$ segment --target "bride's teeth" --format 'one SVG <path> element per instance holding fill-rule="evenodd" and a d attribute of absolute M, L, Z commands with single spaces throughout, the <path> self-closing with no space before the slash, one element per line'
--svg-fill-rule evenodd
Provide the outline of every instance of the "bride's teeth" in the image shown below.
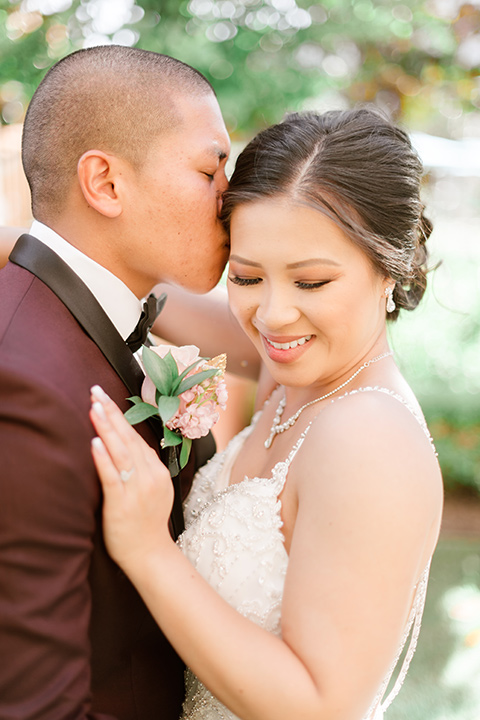
<path fill-rule="evenodd" d="M 302 345 L 306 343 L 313 336 L 309 335 L 304 337 L 297 340 L 287 343 L 278 343 L 268 340 L 269 344 L 271 344 L 275 348 L 284 350 L 296 348 L 298 345 Z"/>

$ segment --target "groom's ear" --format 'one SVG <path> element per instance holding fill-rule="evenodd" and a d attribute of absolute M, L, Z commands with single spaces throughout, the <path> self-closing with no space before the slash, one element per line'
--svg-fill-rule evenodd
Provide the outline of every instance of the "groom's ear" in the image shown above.
<path fill-rule="evenodd" d="M 89 150 L 82 155 L 78 162 L 77 169 L 77 174 L 80 187 L 87 204 L 105 217 L 114 218 L 118 217 L 122 211 L 122 204 L 116 188 L 116 180 L 121 176 L 120 167 L 121 161 L 111 154 L 98 150 Z"/>

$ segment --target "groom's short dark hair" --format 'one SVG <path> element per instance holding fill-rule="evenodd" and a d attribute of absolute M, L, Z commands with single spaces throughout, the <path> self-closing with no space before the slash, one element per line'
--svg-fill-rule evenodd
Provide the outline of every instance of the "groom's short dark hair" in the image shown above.
<path fill-rule="evenodd" d="M 31 189 L 33 215 L 39 219 L 53 217 L 61 211 L 75 177 L 78 160 L 86 150 L 98 149 L 123 157 L 136 166 L 141 165 L 158 136 L 181 126 L 182 117 L 175 105 L 175 97 L 179 95 L 198 95 L 213 92 L 210 83 L 195 69 L 171 57 L 140 49 L 111 45 L 89 48 L 75 52 L 62 59 L 49 70 L 37 89 L 28 108 L 24 124 L 22 147 L 22 159 L 25 173 Z"/>

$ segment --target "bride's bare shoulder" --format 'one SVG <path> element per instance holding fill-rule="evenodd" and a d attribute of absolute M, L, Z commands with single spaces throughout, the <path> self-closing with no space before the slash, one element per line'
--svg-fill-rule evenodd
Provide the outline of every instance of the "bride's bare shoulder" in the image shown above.
<path fill-rule="evenodd" d="M 297 460 L 297 467 L 292 469 L 298 477 L 299 491 L 314 502 L 324 502 L 328 498 L 333 501 L 340 499 L 344 492 L 364 503 L 366 497 L 380 511 L 395 507 L 406 512 L 414 504 L 428 514 L 438 515 L 441 511 L 443 493 L 441 475 L 435 451 L 418 407 L 413 407 L 394 392 L 384 390 L 374 391 L 360 390 L 337 399 L 322 409 L 313 422 Z M 313 476 L 317 481 L 307 481 Z"/>

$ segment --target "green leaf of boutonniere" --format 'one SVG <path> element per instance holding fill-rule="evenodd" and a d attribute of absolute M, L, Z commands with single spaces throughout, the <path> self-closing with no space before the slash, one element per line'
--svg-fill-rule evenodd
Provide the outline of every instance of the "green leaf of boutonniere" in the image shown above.
<path fill-rule="evenodd" d="M 164 437 L 161 443 L 162 447 L 169 447 L 178 445 L 182 443 L 182 439 L 181 435 L 177 434 L 178 433 L 172 431 L 165 427 L 164 428 Z"/>
<path fill-rule="evenodd" d="M 142 353 L 142 360 L 147 374 L 151 379 L 155 386 L 162 395 L 169 395 L 170 394 L 173 381 L 172 373 L 170 364 L 151 350 L 144 346 Z"/>
<path fill-rule="evenodd" d="M 163 422 L 166 423 L 174 416 L 178 409 L 180 404 L 180 398 L 177 396 L 169 396 L 161 395 L 158 401 L 158 412 L 161 417 Z"/>
<path fill-rule="evenodd" d="M 204 380 L 210 378 L 219 373 L 219 369 L 214 368 L 202 371 L 201 371 L 184 379 L 176 391 L 179 395 L 195 386 L 195 385 L 199 384 Z"/>
<path fill-rule="evenodd" d="M 180 394 L 178 391 L 180 385 L 182 381 L 190 371 L 194 369 L 201 361 L 202 363 L 202 358 L 198 358 L 197 360 L 187 367 L 185 369 L 176 379 L 173 384 L 172 389 L 172 394 Z"/>
<path fill-rule="evenodd" d="M 144 402 L 141 397 L 137 396 L 133 396 L 126 399 L 136 405 Z"/>
<path fill-rule="evenodd" d="M 158 414 L 158 408 L 148 403 L 140 402 L 127 410 L 124 415 L 128 422 L 132 425 L 142 422 L 148 418 Z"/>
<path fill-rule="evenodd" d="M 180 468 L 183 469 L 187 463 L 189 458 L 192 443 L 192 439 L 185 437 L 183 439 L 180 455 Z"/>

